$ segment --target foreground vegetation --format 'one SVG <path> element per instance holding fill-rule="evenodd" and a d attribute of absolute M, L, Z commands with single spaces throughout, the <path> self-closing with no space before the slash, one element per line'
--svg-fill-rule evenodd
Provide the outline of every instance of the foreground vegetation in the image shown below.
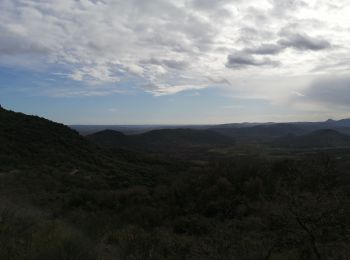
<path fill-rule="evenodd" d="M 201 161 L 169 159 L 121 150 L 102 150 L 66 127 L 44 120 L 2 110 L 0 116 L 1 163 L 0 168 L 0 259 L 180 259 L 349 259 L 350 255 L 350 206 L 350 181 L 347 161 L 339 160 L 339 152 L 335 155 L 322 152 L 315 152 L 292 157 L 273 157 L 257 153 L 212 156 L 204 149 Z"/>

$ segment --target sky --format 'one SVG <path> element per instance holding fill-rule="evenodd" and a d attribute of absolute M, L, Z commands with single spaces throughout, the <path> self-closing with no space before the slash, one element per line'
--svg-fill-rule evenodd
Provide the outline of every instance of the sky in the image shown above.
<path fill-rule="evenodd" d="M 37 115 L 66 124 L 210 124 L 240 122 L 260 122 L 315 121 L 350 117 L 350 0 L 129 0 L 0 0 L 0 104 L 7 109 Z"/>

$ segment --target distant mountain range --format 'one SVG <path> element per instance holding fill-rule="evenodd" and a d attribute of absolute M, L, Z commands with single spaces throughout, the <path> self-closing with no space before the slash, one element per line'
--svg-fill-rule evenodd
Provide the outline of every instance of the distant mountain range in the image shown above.
<path fill-rule="evenodd" d="M 186 127 L 170 126 L 136 126 L 114 126 L 128 129 L 127 134 L 113 129 L 108 129 L 89 134 L 85 138 L 65 125 L 55 123 L 39 117 L 26 115 L 6 110 L 0 107 L 0 155 L 3 162 L 14 163 L 19 160 L 24 160 L 28 162 L 51 161 L 52 163 L 65 161 L 75 165 L 78 163 L 93 162 L 101 158 L 99 149 L 95 144 L 103 147 L 144 151 L 155 151 L 159 152 L 174 151 L 178 152 L 187 150 L 191 148 L 197 148 L 223 146 L 232 146 L 236 144 L 259 143 L 278 146 L 299 148 L 316 147 L 331 147 L 350 146 L 350 118 L 336 121 L 331 119 L 323 122 L 268 123 L 263 124 L 257 123 L 228 124 L 211 126 L 205 125 L 194 125 Z M 166 127 L 167 129 L 148 130 L 153 128 Z M 91 130 L 100 127 L 87 126 Z M 15 153 L 17 157 L 10 155 Z"/>
<path fill-rule="evenodd" d="M 85 134 L 90 133 L 86 137 L 101 146 L 108 147 L 119 147 L 145 150 L 146 146 L 148 150 L 163 150 L 171 147 L 182 147 L 212 145 L 232 145 L 233 143 L 244 144 L 250 143 L 281 144 L 291 147 L 291 142 L 296 142 L 295 146 L 302 146 L 297 143 L 304 138 L 309 138 L 308 133 L 315 139 L 324 137 L 320 133 L 324 134 L 332 130 L 333 135 L 350 135 L 350 119 L 334 120 L 330 119 L 322 122 L 301 122 L 279 123 L 267 122 L 269 123 L 239 123 L 215 125 L 206 125 L 170 126 L 154 125 L 140 126 L 70 126 Z M 346 144 L 346 138 L 341 138 L 338 136 L 337 142 L 335 137 L 329 146 Z M 317 142 L 311 142 L 306 146 L 324 147 L 327 143 Z M 319 131 L 324 129 L 326 132 Z"/>
<path fill-rule="evenodd" d="M 290 133 L 299 135 L 322 129 L 333 129 L 346 134 L 350 134 L 350 119 L 334 120 L 330 119 L 322 122 L 298 122 L 276 123 L 272 122 L 262 123 L 238 123 L 214 125 L 72 125 L 71 127 L 79 132 L 83 135 L 90 135 L 107 129 L 121 132 L 125 134 L 140 134 L 154 130 L 169 129 L 177 129 L 182 128 L 200 130 L 211 130 L 227 136 L 246 139 L 248 138 L 253 139 L 256 137 L 258 139 L 266 139 L 282 136 Z"/>
<path fill-rule="evenodd" d="M 140 150 L 169 150 L 181 148 L 188 148 L 202 146 L 209 146 L 234 145 L 234 139 L 223 135 L 214 131 L 208 130 L 184 129 L 180 128 L 178 129 L 169 129 L 153 130 L 145 133 L 134 135 L 126 135 L 121 132 L 113 130 L 104 130 L 87 136 L 88 139 L 103 147 L 116 148 L 126 148 Z"/>
<path fill-rule="evenodd" d="M 286 124 L 291 125 L 310 126 L 319 127 L 323 128 L 327 126 L 332 127 L 350 127 L 350 117 L 349 119 L 345 119 L 337 120 L 329 119 L 325 121 L 317 122 L 294 122 L 278 123 L 274 122 L 258 123 L 249 123 L 251 122 L 237 123 L 227 124 L 215 125 L 212 127 L 227 128 L 244 128 L 257 126 L 266 125 L 273 125 Z"/>
<path fill-rule="evenodd" d="M 211 126 L 209 125 L 70 125 L 71 128 L 77 131 L 82 135 L 89 135 L 105 130 L 112 130 L 121 132 L 125 134 L 139 134 L 147 132 L 154 130 L 171 129 L 177 129 L 181 128 L 192 129 L 207 129 Z"/>
<path fill-rule="evenodd" d="M 338 120 L 340 121 L 329 120 L 322 122 L 307 122 L 285 123 L 274 123 L 260 124 L 252 126 L 238 126 L 234 123 L 230 128 L 229 125 L 220 126 L 220 125 L 211 127 L 211 130 L 218 132 L 224 135 L 233 137 L 242 142 L 268 142 L 278 137 L 284 136 L 289 134 L 298 135 L 304 135 L 310 133 L 314 131 L 325 129 L 331 129 L 339 132 L 345 134 L 350 134 L 350 119 Z"/>
<path fill-rule="evenodd" d="M 298 136 L 291 134 L 278 138 L 274 140 L 273 144 L 278 146 L 294 148 L 314 148 L 337 147 L 350 147 L 350 136 L 331 129 L 322 129 L 324 130 L 319 130 L 300 136 Z"/>
<path fill-rule="evenodd" d="M 224 135 L 236 138 L 242 141 L 267 141 L 276 137 L 282 136 L 290 133 L 300 135 L 298 134 L 303 134 L 306 132 L 305 128 L 294 124 L 284 123 L 275 123 L 277 124 L 257 125 L 249 127 L 227 127 L 216 126 L 211 128 L 211 130 L 218 132 Z"/>

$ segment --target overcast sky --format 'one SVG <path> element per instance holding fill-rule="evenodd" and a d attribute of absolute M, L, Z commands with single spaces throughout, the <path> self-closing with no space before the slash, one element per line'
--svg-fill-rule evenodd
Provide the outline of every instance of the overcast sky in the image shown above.
<path fill-rule="evenodd" d="M 0 0 L 0 103 L 7 108 L 31 114 L 37 114 L 62 123 L 97 124 L 150 124 L 215 123 L 253 121 L 287 121 L 336 119 L 350 116 L 350 0 L 131 0 Z"/>

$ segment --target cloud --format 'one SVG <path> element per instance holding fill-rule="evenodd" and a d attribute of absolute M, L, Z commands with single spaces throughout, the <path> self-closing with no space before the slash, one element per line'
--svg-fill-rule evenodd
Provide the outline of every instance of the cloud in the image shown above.
<path fill-rule="evenodd" d="M 305 97 L 305 95 L 304 94 L 297 91 L 292 91 L 291 93 L 299 97 Z"/>
<path fill-rule="evenodd" d="M 247 48 L 243 50 L 243 52 L 252 54 L 261 55 L 274 55 L 278 54 L 282 51 L 284 50 L 284 46 L 277 44 L 261 44 L 260 46 L 256 47 Z"/>
<path fill-rule="evenodd" d="M 191 6 L 196 9 L 212 10 L 213 9 L 221 8 L 230 3 L 230 0 L 219 0 L 215 1 L 209 0 L 193 0 L 191 1 L 190 2 L 190 6 Z"/>
<path fill-rule="evenodd" d="M 114 74 L 111 67 L 103 65 L 104 66 L 98 65 L 97 66 L 89 67 L 83 67 L 75 70 L 68 76 L 72 79 L 76 81 L 84 81 L 97 84 L 103 82 L 116 82 L 120 81 L 120 78 L 115 75 Z"/>
<path fill-rule="evenodd" d="M 0 25 L 0 55 L 3 56 L 23 55 L 23 56 L 27 55 L 40 56 L 48 55 L 51 51 L 50 47 L 43 42 L 38 41 L 29 37 L 27 28 L 23 25 L 14 23 L 8 24 L 4 23 Z"/>
<path fill-rule="evenodd" d="M 240 69 L 244 68 L 248 66 L 276 66 L 280 63 L 269 58 L 258 59 L 251 55 L 242 53 L 235 53 L 237 54 L 233 54 L 229 55 L 227 61 L 226 66 L 227 68 Z"/>
<path fill-rule="evenodd" d="M 272 79 L 277 75 L 297 75 L 301 76 L 311 73 L 337 73 L 345 68 L 350 58 L 348 43 L 350 39 L 348 31 L 350 24 L 348 17 L 350 10 L 346 0 L 338 0 L 336 7 L 325 0 L 313 1 L 289 0 L 284 1 L 274 0 L 234 0 L 177 0 L 154 0 L 150 1 L 138 0 L 50 0 L 0 0 L 0 65 L 13 68 L 24 67 L 29 70 L 40 70 L 65 74 L 67 78 L 87 87 L 99 85 L 94 91 L 106 94 L 110 89 L 104 89 L 101 85 L 129 86 L 133 89 L 138 86 L 152 85 L 157 87 L 140 89 L 155 94 L 172 93 L 221 84 L 236 91 L 237 85 L 231 82 L 244 82 L 254 74 Z M 267 88 L 272 84 L 258 79 L 260 86 L 250 87 L 253 96 L 258 89 Z M 241 69 L 239 74 L 233 73 L 231 69 Z M 85 91 L 71 89 L 79 94 Z"/>
<path fill-rule="evenodd" d="M 191 0 L 189 1 L 188 2 L 188 8 L 189 8 L 198 12 L 202 12 L 206 13 L 211 16 L 213 16 L 214 15 L 216 19 L 222 19 L 229 18 L 231 14 L 230 5 L 235 4 L 235 5 L 239 4 L 242 0 L 234 0 L 236 1 L 228 0 L 218 0 L 214 1 L 210 0 Z"/>
<path fill-rule="evenodd" d="M 297 11 L 299 8 L 306 7 L 307 5 L 307 3 L 303 1 L 299 0 L 282 0 L 284 1 L 278 0 L 270 0 L 270 2 L 272 5 L 271 13 L 272 15 L 283 16 L 287 14 L 285 13 L 289 13 Z"/>
<path fill-rule="evenodd" d="M 317 51 L 327 49 L 331 47 L 331 46 L 330 42 L 326 40 L 321 38 L 311 37 L 305 34 L 300 34 L 296 33 L 298 34 L 292 34 L 288 35 L 283 39 L 281 39 L 278 43 L 282 46 L 286 47 L 287 48 L 294 48 L 298 50 L 306 50 Z"/>
<path fill-rule="evenodd" d="M 167 67 L 171 69 L 175 69 L 180 70 L 187 68 L 189 66 L 188 62 L 182 60 L 168 59 L 160 59 L 152 58 L 147 60 L 141 61 L 141 63 L 146 64 L 151 64 L 163 66 Z"/>
<path fill-rule="evenodd" d="M 231 84 L 231 83 L 228 79 L 220 77 L 211 76 L 207 76 L 209 77 L 207 78 L 211 84 L 226 85 L 230 86 Z"/>
<path fill-rule="evenodd" d="M 201 84 L 181 85 L 158 85 L 151 83 L 143 85 L 140 87 L 150 93 L 154 94 L 156 96 L 162 96 L 175 94 L 183 91 L 194 90 L 199 90 L 208 87 L 208 85 L 206 84 Z"/>
<path fill-rule="evenodd" d="M 318 51 L 330 48 L 331 44 L 327 41 L 323 39 L 307 36 L 309 35 L 303 34 L 287 33 L 283 32 L 284 38 L 282 38 L 275 43 L 264 43 L 257 46 L 247 47 L 241 50 L 229 55 L 227 60 L 226 67 L 230 68 L 239 69 L 249 66 L 272 66 L 274 67 L 281 64 L 279 61 L 273 60 L 268 57 L 262 58 L 258 58 L 255 56 L 265 56 L 278 55 L 285 50 L 289 48 L 298 50 L 303 51 Z"/>
<path fill-rule="evenodd" d="M 324 105 L 335 107 L 340 106 L 350 108 L 350 76 L 342 76 L 336 77 L 326 77 L 320 78 L 314 81 L 304 92 L 304 96 L 311 102 L 315 102 L 319 104 Z"/>

